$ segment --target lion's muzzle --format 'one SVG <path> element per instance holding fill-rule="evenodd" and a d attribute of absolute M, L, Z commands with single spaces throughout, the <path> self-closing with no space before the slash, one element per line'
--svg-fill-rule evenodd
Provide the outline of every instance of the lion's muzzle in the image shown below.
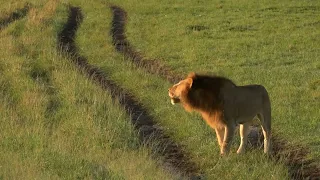
<path fill-rule="evenodd" d="M 180 102 L 180 99 L 176 98 L 171 98 L 171 104 L 174 105 L 175 105 L 175 104 Z"/>
<path fill-rule="evenodd" d="M 171 89 L 169 89 L 169 93 L 168 94 L 171 100 L 171 104 L 174 105 L 175 105 L 175 104 L 180 102 L 180 99 L 176 97 L 174 93 L 173 93 Z"/>

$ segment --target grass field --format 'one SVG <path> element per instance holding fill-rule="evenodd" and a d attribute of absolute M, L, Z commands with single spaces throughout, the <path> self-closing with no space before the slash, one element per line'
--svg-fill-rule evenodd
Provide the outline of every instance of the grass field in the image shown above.
<path fill-rule="evenodd" d="M 153 0 L 143 1 L 89 1 L 76 0 L 66 1 L 50 0 L 45 2 L 36 0 L 26 1 L 10 1 L 1 2 L 0 19 L 7 18 L 8 14 L 25 6 L 27 1 L 30 5 L 30 10 L 25 17 L 11 23 L 0 31 L 1 38 L 0 85 L 0 177 L 6 179 L 15 179 L 24 174 L 25 179 L 73 179 L 77 178 L 104 179 L 180 179 L 180 175 L 163 167 L 160 157 L 153 154 L 148 147 L 140 143 L 137 133 L 130 122 L 129 116 L 117 102 L 112 100 L 109 92 L 102 89 L 85 76 L 57 50 L 57 36 L 68 19 L 68 4 L 82 8 L 84 18 L 75 39 L 81 55 L 87 58 L 89 63 L 100 68 L 121 87 L 132 93 L 136 100 L 144 105 L 157 122 L 172 139 L 182 145 L 191 159 L 200 167 L 203 179 L 295 179 L 284 161 L 275 161 L 264 156 L 261 149 L 251 149 L 241 157 L 234 153 L 239 142 L 238 136 L 232 147 L 232 152 L 227 158 L 220 158 L 217 144 L 214 132 L 195 114 L 188 114 L 180 107 L 171 105 L 167 96 L 167 89 L 172 84 L 155 74 L 150 74 L 130 62 L 120 53 L 115 50 L 110 33 L 112 14 L 109 3 L 120 6 L 128 12 L 127 37 L 131 44 L 148 59 L 155 59 L 168 66 L 178 75 L 183 75 L 189 72 L 215 73 L 229 77 L 239 85 L 250 84 L 263 84 L 269 91 L 272 103 L 272 118 L 274 135 L 286 139 L 292 151 L 297 150 L 303 146 L 311 152 L 305 158 L 313 160 L 315 165 L 320 163 L 319 139 L 320 129 L 320 43 L 320 2 L 312 1 L 277 1 L 258 3 L 254 1 L 157 1 Z"/>
<path fill-rule="evenodd" d="M 56 50 L 56 37 L 67 16 L 66 6 L 50 0 L 51 6 L 33 1 L 34 6 L 28 16 L 20 21 L 15 22 L 2 32 L 0 50 L 2 59 L 1 64 L 0 89 L 0 118 L 1 122 L 0 141 L 0 177 L 6 179 L 15 179 L 19 178 L 30 179 L 73 179 L 77 178 L 120 179 L 135 179 L 152 178 L 163 179 L 170 177 L 175 177 L 159 167 L 156 159 L 151 159 L 150 151 L 141 145 L 126 115 L 116 103 L 112 102 L 109 93 L 105 92 L 81 75 L 69 61 L 61 57 Z M 49 14 L 48 7 L 53 8 Z M 38 16 L 32 16 L 32 11 Z M 46 17 L 40 19 L 36 17 Z"/>
<path fill-rule="evenodd" d="M 230 2 L 213 2 L 208 6 L 203 6 L 203 2 L 193 3 L 193 1 L 188 1 L 173 3 L 151 1 L 142 5 L 138 3 L 134 4 L 127 1 L 119 3 L 129 14 L 127 33 L 129 41 L 134 43 L 137 49 L 142 50 L 146 57 L 155 57 L 167 64 L 179 73 L 185 74 L 190 71 L 216 73 L 232 78 L 238 84 L 260 83 L 266 86 L 271 95 L 273 107 L 274 128 L 281 127 L 284 135 L 298 142 L 312 144 L 319 134 L 319 77 L 320 73 L 319 48 L 319 19 L 317 18 L 320 13 L 319 3 L 306 1 L 263 3 L 256 3 L 252 1 Z M 195 30 L 191 27 L 203 27 L 202 30 Z M 151 7 L 157 5 L 156 9 Z"/>

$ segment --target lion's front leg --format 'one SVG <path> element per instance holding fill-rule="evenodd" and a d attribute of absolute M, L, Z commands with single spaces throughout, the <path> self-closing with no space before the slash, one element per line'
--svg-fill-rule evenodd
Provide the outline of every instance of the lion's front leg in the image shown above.
<path fill-rule="evenodd" d="M 224 137 L 225 129 L 223 128 L 215 128 L 215 130 L 217 138 L 219 145 L 221 153 L 222 152 L 222 148 Z"/>
<path fill-rule="evenodd" d="M 225 126 L 225 132 L 224 139 L 221 151 L 221 155 L 224 155 L 229 153 L 232 141 L 234 135 L 235 127 L 237 127 L 233 124 L 229 124 Z"/>

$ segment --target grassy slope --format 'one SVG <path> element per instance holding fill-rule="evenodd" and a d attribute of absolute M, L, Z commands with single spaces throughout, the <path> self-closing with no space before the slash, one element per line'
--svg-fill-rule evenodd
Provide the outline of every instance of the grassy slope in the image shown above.
<path fill-rule="evenodd" d="M 270 2 L 240 1 L 230 1 L 226 2 L 218 1 L 160 1 L 150 0 L 143 3 L 135 3 L 129 1 L 112 1 L 127 10 L 129 17 L 127 32 L 128 38 L 136 48 L 140 50 L 148 57 L 157 58 L 174 69 L 178 73 L 186 74 L 190 71 L 216 73 L 227 76 L 240 85 L 257 83 L 265 85 L 271 96 L 273 111 L 273 126 L 275 133 L 289 139 L 290 142 L 304 144 L 311 148 L 313 158 L 320 158 L 319 144 L 320 124 L 319 118 L 320 114 L 320 78 L 320 57 L 319 31 L 320 1 L 276 1 Z M 192 30 L 193 26 L 205 27 L 202 31 Z"/>
<path fill-rule="evenodd" d="M 0 2 L 4 5 L 0 6 L 0 18 L 3 19 L 1 18 L 6 18 L 13 12 L 17 9 L 19 9 L 23 8 L 25 4 L 17 1 L 13 1 L 7 2 L 2 1 Z"/>
<path fill-rule="evenodd" d="M 1 32 L 1 38 L 0 51 L 2 59 L 0 63 L 0 150 L 0 178 L 51 179 L 99 178 L 114 179 L 140 179 L 144 178 L 151 179 L 157 178 L 162 179 L 169 179 L 175 177 L 159 167 L 157 162 L 150 157 L 150 152 L 145 148 L 140 146 L 136 135 L 127 117 L 118 105 L 113 103 L 108 92 L 104 92 L 76 70 L 73 65 L 56 53 L 56 37 L 67 17 L 66 4 L 59 4 L 55 1 L 49 1 L 45 4 L 37 1 L 32 1 L 33 7 L 27 17 L 12 24 L 6 29 Z M 20 7 L 23 2 L 11 2 L 1 3 L 2 7 L 11 4 L 11 8 Z"/>
<path fill-rule="evenodd" d="M 2 155 L 0 156 L 2 177 L 16 177 L 23 172 L 30 177 L 62 177 L 66 178 L 104 176 L 122 178 L 170 178 L 168 174 L 159 168 L 149 157 L 147 150 L 139 147 L 131 126 L 125 121 L 126 115 L 116 106 L 111 106 L 110 97 L 75 71 L 72 66 L 55 54 L 56 33 L 66 19 L 66 10 L 61 3 L 56 16 L 40 23 L 41 31 L 38 25 L 26 28 L 26 19 L 16 22 L 2 32 L 0 49 L 8 61 L 0 62 L 1 74 L 1 96 L 0 117 L 3 130 L 0 134 Z M 217 72 L 232 78 L 239 84 L 254 83 L 262 83 L 269 89 L 273 102 L 273 110 L 274 128 L 277 133 L 290 138 L 291 142 L 303 141 L 313 149 L 313 157 L 319 155 L 316 135 L 319 131 L 318 117 L 319 81 L 319 63 L 316 58 L 320 53 L 315 50 L 319 45 L 311 41 L 319 33 L 313 26 L 318 26 L 311 14 L 319 11 L 311 6 L 303 9 L 301 4 L 287 11 L 289 5 L 273 2 L 273 5 L 242 2 L 230 4 L 212 3 L 206 6 L 185 1 L 176 3 L 150 0 L 143 3 L 129 1 L 113 2 L 124 7 L 129 13 L 128 37 L 133 44 L 148 56 L 159 58 L 180 73 L 185 73 L 190 71 Z M 283 179 L 288 176 L 283 165 L 274 163 L 261 156 L 262 150 L 252 150 L 244 156 L 232 155 L 224 159 L 219 159 L 217 146 L 214 133 L 204 124 L 198 116 L 187 114 L 180 107 L 171 107 L 165 93 L 170 84 L 162 79 L 137 70 L 112 48 L 109 32 L 111 19 L 110 10 L 99 3 L 84 1 L 72 1 L 73 4 L 80 5 L 84 10 L 85 18 L 78 34 L 77 41 L 84 55 L 92 62 L 110 73 L 112 78 L 131 91 L 149 108 L 151 112 L 174 138 L 184 144 L 194 160 L 203 168 L 208 178 L 244 179 L 264 177 L 272 179 Z M 189 29 L 193 25 L 203 25 L 209 29 L 198 32 Z M 48 108 L 57 101 L 60 107 L 46 115 Z M 289 34 L 298 22 L 309 26 L 301 27 Z M 303 17 L 293 15 L 302 12 L 306 16 L 302 22 L 294 19 Z M 45 119 L 51 119 L 58 122 L 50 126 Z M 289 20 L 278 18 L 290 12 Z M 41 78 L 31 78 L 34 70 Z M 306 136 L 301 128 L 308 131 Z M 303 124 L 304 119 L 311 123 Z M 38 10 L 43 7 L 39 3 Z"/>
<path fill-rule="evenodd" d="M 170 106 L 167 96 L 167 89 L 171 84 L 154 75 L 147 74 L 143 71 L 137 69 L 125 60 L 123 56 L 116 53 L 112 45 L 110 35 L 109 37 L 110 24 L 112 16 L 109 9 L 105 6 L 101 8 L 96 7 L 94 12 L 90 7 L 90 3 L 86 3 L 83 10 L 86 17 L 79 30 L 77 38 L 78 45 L 81 49 L 81 53 L 87 57 L 90 62 L 102 68 L 114 79 L 127 89 L 137 96 L 139 100 L 149 108 L 151 114 L 155 116 L 161 125 L 165 127 L 168 133 L 172 135 L 175 140 L 182 143 L 191 154 L 192 158 L 200 165 L 208 179 L 216 179 L 222 177 L 226 179 L 232 179 L 236 178 L 245 179 L 264 177 L 272 179 L 285 179 L 287 175 L 285 167 L 281 164 L 276 164 L 261 155 L 263 150 L 253 150 L 244 156 L 237 156 L 233 154 L 229 157 L 224 159 L 220 159 L 214 133 L 202 122 L 198 116 L 186 114 L 182 108 Z"/>

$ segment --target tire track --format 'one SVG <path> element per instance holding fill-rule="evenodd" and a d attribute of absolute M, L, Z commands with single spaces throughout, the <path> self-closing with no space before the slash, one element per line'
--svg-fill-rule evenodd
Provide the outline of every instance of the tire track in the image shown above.
<path fill-rule="evenodd" d="M 11 23 L 26 16 L 30 8 L 30 4 L 26 4 L 23 8 L 19 9 L 17 9 L 13 12 L 6 18 L 0 20 L 0 31 L 6 27 Z"/>
<path fill-rule="evenodd" d="M 143 68 L 146 71 L 153 74 L 159 75 L 167 80 L 172 83 L 176 82 L 184 78 L 180 75 L 174 75 L 174 72 L 170 68 L 163 65 L 158 61 L 154 60 L 149 60 L 145 58 L 131 46 L 130 42 L 127 39 L 125 33 L 125 27 L 127 18 L 127 14 L 125 10 L 118 6 L 111 5 L 110 7 L 113 13 L 112 27 L 110 32 L 113 39 L 113 43 L 117 51 L 124 54 L 124 55 L 139 67 Z M 273 136 L 273 154 L 272 158 L 279 162 L 283 161 L 288 168 L 289 174 L 292 179 L 320 179 L 320 166 L 315 164 L 317 163 L 313 160 L 307 160 L 307 157 L 310 152 L 309 149 L 300 145 L 296 145 L 293 147 L 285 140 L 277 136 Z M 254 146 L 261 146 L 263 143 L 263 138 L 261 130 L 257 130 L 257 128 L 254 128 L 254 131 L 249 134 L 249 139 L 250 143 Z"/>
<path fill-rule="evenodd" d="M 68 20 L 63 29 L 58 36 L 58 50 L 62 52 L 62 54 L 70 58 L 70 59 L 80 70 L 84 74 L 98 84 L 104 89 L 110 92 L 113 99 L 118 102 L 126 111 L 130 116 L 131 121 L 137 131 L 139 132 L 139 136 L 142 143 L 147 145 L 152 149 L 153 153 L 159 155 L 163 158 L 164 162 L 163 164 L 165 168 L 175 173 L 180 173 L 183 177 L 197 178 L 200 173 L 197 167 L 188 157 L 177 143 L 170 139 L 169 135 L 166 135 L 162 128 L 155 123 L 154 119 L 140 103 L 135 100 L 135 98 L 107 77 L 99 68 L 89 64 L 88 63 L 86 58 L 80 55 L 74 41 L 75 37 L 75 34 L 83 19 L 83 16 L 79 7 L 70 7 Z"/>
<path fill-rule="evenodd" d="M 37 63 L 33 62 L 33 63 L 28 64 L 31 68 L 29 75 L 33 80 L 35 82 L 39 85 L 37 86 L 42 86 L 45 93 L 48 98 L 48 101 L 44 115 L 45 119 L 44 124 L 46 125 L 44 126 L 48 128 L 48 135 L 51 136 L 54 130 L 59 124 L 61 120 L 61 118 L 57 115 L 61 107 L 62 102 L 59 98 L 58 91 L 54 86 L 52 82 L 52 72 L 47 68 L 39 63 Z"/>
<path fill-rule="evenodd" d="M 130 44 L 126 37 L 125 32 L 125 26 L 126 22 L 127 14 L 123 9 L 117 6 L 110 6 L 113 12 L 113 16 L 112 25 L 110 33 L 112 37 L 113 43 L 117 51 L 124 54 L 130 60 L 135 64 L 143 68 L 148 72 L 152 74 L 156 74 L 161 76 L 173 83 L 178 81 L 183 78 L 181 77 L 183 76 L 178 76 L 174 74 L 172 70 L 168 67 L 155 60 L 148 60 L 143 57 L 143 55 L 136 51 Z"/>

